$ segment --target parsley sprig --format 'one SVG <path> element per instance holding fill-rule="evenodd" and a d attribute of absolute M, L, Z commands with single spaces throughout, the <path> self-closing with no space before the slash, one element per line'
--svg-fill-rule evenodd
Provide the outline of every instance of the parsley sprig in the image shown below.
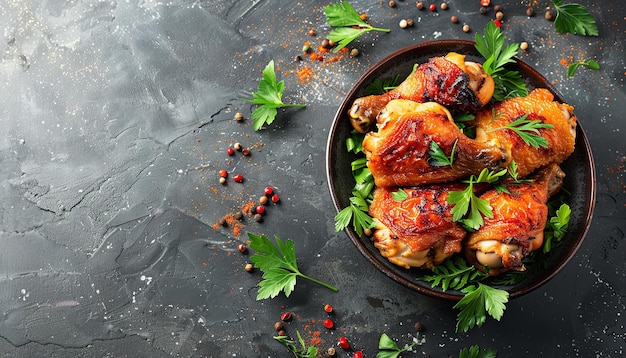
<path fill-rule="evenodd" d="M 475 48 L 485 59 L 483 66 L 484 71 L 492 76 L 495 86 L 493 97 L 494 101 L 501 101 L 507 98 L 528 95 L 528 89 L 521 75 L 518 71 L 509 70 L 504 66 L 515 62 L 514 58 L 517 54 L 519 49 L 519 44 L 513 43 L 504 46 L 504 36 L 494 22 L 490 20 L 485 29 L 483 36 L 476 32 L 475 39 Z"/>
<path fill-rule="evenodd" d="M 600 65 L 594 60 L 585 60 L 583 61 L 579 61 L 572 63 L 568 66 L 567 73 L 567 77 L 569 78 L 573 76 L 575 74 L 579 67 L 583 66 L 584 67 L 595 70 L 599 70 L 600 69 Z"/>
<path fill-rule="evenodd" d="M 504 126 L 488 130 L 488 133 L 500 130 L 508 129 L 514 131 L 526 144 L 536 148 L 542 147 L 547 148 L 548 146 L 548 142 L 546 138 L 541 135 L 539 129 L 549 129 L 554 127 L 552 124 L 544 123 L 540 120 L 529 120 L 527 114 L 524 115 L 512 122 L 507 124 Z"/>
<path fill-rule="evenodd" d="M 453 167 L 454 157 L 458 140 L 457 138 L 453 144 L 453 146 L 450 155 L 446 155 L 442 148 L 433 140 L 430 141 L 428 154 L 429 154 L 431 159 L 430 164 L 437 166 L 448 166 Z"/>
<path fill-rule="evenodd" d="M 554 24 L 556 31 L 560 33 L 569 33 L 586 36 L 598 36 L 599 32 L 594 17 L 589 13 L 587 8 L 577 3 L 567 4 L 562 4 L 563 0 L 551 0 L 557 12 Z"/>
<path fill-rule="evenodd" d="M 329 25 L 335 28 L 328 34 L 327 38 L 338 45 L 332 51 L 337 51 L 346 46 L 354 40 L 364 34 L 371 31 L 390 32 L 390 29 L 374 27 L 363 20 L 359 14 L 346 0 L 342 2 L 328 5 L 324 7 L 325 14 Z"/>
<path fill-rule="evenodd" d="M 316 346 L 311 345 L 307 346 L 301 335 L 299 331 L 296 331 L 298 342 L 300 346 L 297 345 L 295 341 L 291 339 L 287 336 L 273 336 L 274 339 L 282 344 L 292 353 L 294 357 L 299 358 L 313 358 L 317 357 L 318 349 Z"/>
<path fill-rule="evenodd" d="M 571 209 L 568 204 L 563 203 L 555 213 L 555 215 L 550 217 L 548 222 L 544 231 L 544 240 L 542 248 L 543 252 L 546 253 L 550 252 L 554 243 L 558 243 L 564 238 L 567 231 L 571 213 Z"/>
<path fill-rule="evenodd" d="M 475 326 L 481 327 L 486 322 L 486 312 L 495 319 L 499 321 L 503 315 L 509 295 L 507 291 L 495 288 L 479 282 L 475 285 L 467 286 L 463 291 L 465 294 L 463 298 L 455 304 L 454 308 L 461 309 L 457 316 L 457 320 L 456 331 L 466 332 Z"/>
<path fill-rule="evenodd" d="M 276 297 L 282 290 L 288 298 L 295 288 L 297 278 L 300 277 L 314 282 L 337 293 L 337 288 L 321 281 L 303 274 L 298 268 L 296 258 L 294 243 L 290 240 L 282 241 L 279 237 L 274 237 L 276 244 L 275 246 L 270 239 L 263 235 L 258 235 L 247 233 L 250 240 L 250 247 L 258 253 L 250 257 L 255 266 L 264 272 L 259 286 L 259 290 L 256 299 L 259 300 Z"/>
<path fill-rule="evenodd" d="M 459 358 L 495 358 L 497 355 L 497 350 L 492 348 L 488 349 L 482 349 L 477 345 L 473 345 L 470 347 L 461 349 L 459 353 Z"/>
<path fill-rule="evenodd" d="M 276 117 L 278 108 L 293 107 L 297 107 L 302 108 L 307 106 L 304 104 L 285 104 L 282 100 L 282 96 L 284 89 L 284 81 L 277 82 L 277 79 L 274 67 L 274 62 L 272 59 L 266 66 L 262 72 L 262 77 L 258 85 L 258 90 L 252 93 L 252 99 L 243 99 L 243 100 L 260 106 L 252 112 L 253 128 L 256 132 L 261 129 L 263 125 L 272 123 Z"/>
<path fill-rule="evenodd" d="M 468 263 L 463 257 L 457 255 L 446 260 L 441 264 L 432 268 L 433 274 L 422 277 L 421 280 L 431 283 L 433 288 L 439 286 L 443 291 L 447 291 L 449 289 L 460 291 L 465 288 L 468 284 L 488 276 L 484 273 Z"/>
<path fill-rule="evenodd" d="M 398 358 L 401 354 L 410 350 L 418 343 L 414 341 L 410 344 L 406 344 L 403 348 L 399 348 L 398 346 L 387 334 L 383 333 L 379 339 L 378 347 L 379 351 L 376 356 L 376 358 Z"/>

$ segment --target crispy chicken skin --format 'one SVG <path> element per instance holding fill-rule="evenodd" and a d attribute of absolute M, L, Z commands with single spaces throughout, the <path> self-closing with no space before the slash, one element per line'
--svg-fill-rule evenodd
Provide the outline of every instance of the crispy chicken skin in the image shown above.
<path fill-rule="evenodd" d="M 534 181 L 508 185 L 509 193 L 497 193 L 495 189 L 482 194 L 480 198 L 488 201 L 493 211 L 493 218 L 485 217 L 483 226 L 477 231 L 469 234 L 464 244 L 464 250 L 467 260 L 481 270 L 485 272 L 485 266 L 489 267 L 488 274 L 492 276 L 511 270 L 521 271 L 525 270 L 522 260 L 531 252 L 541 247 L 543 243 L 543 235 L 548 213 L 547 200 L 560 189 L 565 175 L 558 165 L 553 163 L 535 172 L 531 177 Z"/>
<path fill-rule="evenodd" d="M 349 112 L 349 117 L 354 128 L 361 133 L 367 132 L 371 127 L 379 113 L 389 101 L 396 99 L 406 99 L 421 103 L 428 102 L 436 102 L 445 106 L 454 111 L 474 113 L 490 101 L 494 88 L 494 82 L 490 75 L 484 72 L 481 65 L 473 62 L 464 62 L 465 56 L 450 52 L 446 57 L 436 57 L 431 59 L 426 63 L 419 65 L 415 71 L 396 88 L 382 95 L 373 95 L 359 98 L 355 100 Z"/>
<path fill-rule="evenodd" d="M 394 199 L 391 194 L 398 188 L 378 188 L 374 191 L 372 203 L 369 208 L 370 215 L 375 218 L 376 228 L 374 235 L 374 244 L 380 251 L 383 257 L 387 257 L 391 263 L 407 268 L 413 267 L 426 268 L 431 268 L 455 253 L 461 251 L 461 242 L 467 232 L 457 223 L 453 222 L 451 213 L 452 205 L 447 203 L 447 197 L 450 190 L 463 190 L 465 185 L 456 183 L 454 184 L 440 184 L 403 189 L 408 195 L 406 199 L 399 201 Z"/>
<path fill-rule="evenodd" d="M 378 131 L 366 133 L 363 146 L 368 162 L 368 166 L 378 187 L 403 186 L 416 186 L 429 183 L 446 182 L 466 177 L 472 174 L 479 174 L 485 167 L 493 170 L 508 167 L 509 159 L 504 151 L 497 145 L 475 141 L 464 135 L 455 124 L 448 110 L 435 102 L 419 103 L 407 100 L 394 100 L 388 103 L 378 118 Z M 439 165 L 429 154 L 431 141 L 435 141 L 448 157 L 456 143 L 453 166 Z"/>
<path fill-rule="evenodd" d="M 540 167 L 553 162 L 560 163 L 568 157 L 574 150 L 576 127 L 576 118 L 573 114 L 573 106 L 556 102 L 552 93 L 545 89 L 535 89 L 528 96 L 507 99 L 491 107 L 485 108 L 478 113 L 473 123 L 476 127 L 476 140 L 485 142 L 495 140 L 504 146 L 518 166 L 518 174 L 523 177 L 529 174 Z M 526 114 L 528 120 L 539 120 L 544 123 L 552 124 L 554 128 L 539 129 L 539 134 L 548 140 L 548 148 L 535 148 L 526 144 L 518 134 L 508 129 L 498 129 L 518 119 Z"/>

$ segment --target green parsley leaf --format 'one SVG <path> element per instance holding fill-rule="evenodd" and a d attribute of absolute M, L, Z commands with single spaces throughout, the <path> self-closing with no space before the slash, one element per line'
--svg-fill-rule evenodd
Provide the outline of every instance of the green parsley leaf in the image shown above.
<path fill-rule="evenodd" d="M 273 338 L 282 344 L 292 353 L 294 357 L 299 358 L 317 358 L 318 348 L 312 345 L 307 347 L 305 342 L 302 337 L 299 331 L 296 331 L 297 338 L 300 345 L 299 348 L 294 341 L 287 336 L 274 336 Z"/>
<path fill-rule="evenodd" d="M 346 46 L 354 40 L 369 31 L 390 32 L 390 29 L 378 28 L 372 26 L 363 20 L 355 9 L 346 1 L 328 5 L 324 7 L 327 22 L 330 26 L 335 27 L 327 36 L 328 39 L 337 43 L 333 51 L 337 51 Z"/>
<path fill-rule="evenodd" d="M 335 217 L 335 231 L 340 231 L 344 229 L 352 223 L 355 231 L 359 236 L 363 235 L 363 231 L 366 227 L 372 229 L 375 225 L 373 220 L 368 213 L 368 205 L 365 199 L 358 190 L 354 189 L 352 192 L 353 196 L 349 198 L 350 204 L 339 212 Z"/>
<path fill-rule="evenodd" d="M 395 192 L 392 192 L 391 195 L 395 201 L 400 201 L 400 202 L 408 198 L 408 195 L 404 189 L 400 188 Z"/>
<path fill-rule="evenodd" d="M 351 135 L 346 140 L 346 148 L 348 152 L 351 152 L 355 154 L 358 154 L 363 152 L 363 148 L 362 143 L 365 135 L 364 133 L 360 133 L 355 130 L 352 130 Z"/>
<path fill-rule="evenodd" d="M 447 259 L 442 264 L 432 267 L 433 275 L 429 275 L 421 277 L 421 280 L 432 283 L 432 287 L 440 286 L 443 292 L 444 291 L 451 289 L 460 291 L 469 284 L 475 284 L 480 279 L 487 277 L 487 275 L 468 263 L 463 257 L 456 255 Z"/>
<path fill-rule="evenodd" d="M 458 138 L 454 143 L 451 151 L 450 156 L 447 156 L 441 147 L 433 140 L 430 141 L 429 146 L 429 151 L 428 153 L 433 161 L 429 161 L 429 164 L 436 166 L 448 166 L 453 167 L 454 157 L 455 152 L 458 141 Z"/>
<path fill-rule="evenodd" d="M 569 65 L 567 71 L 567 76 L 568 78 L 573 77 L 577 70 L 580 66 L 595 70 L 599 70 L 600 66 L 596 61 L 592 60 L 587 60 L 585 61 L 581 61 L 575 62 Z"/>
<path fill-rule="evenodd" d="M 490 218 L 494 217 L 493 216 L 492 208 L 487 200 L 482 199 L 475 195 L 473 191 L 473 185 L 477 183 L 487 183 L 492 184 L 498 181 L 507 172 L 506 168 L 496 173 L 485 168 L 481 172 L 478 177 L 472 175 L 469 179 L 463 182 L 468 183 L 468 187 L 461 191 L 452 191 L 448 193 L 447 202 L 455 206 L 450 210 L 453 215 L 453 221 L 462 223 L 463 225 L 472 230 L 478 230 L 484 223 L 483 216 Z"/>
<path fill-rule="evenodd" d="M 598 36 L 599 32 L 594 17 L 589 13 L 587 8 L 577 3 L 562 5 L 563 0 L 552 0 L 553 3 L 557 12 L 554 24 L 556 31 L 560 33 L 569 33 L 586 36 Z"/>
<path fill-rule="evenodd" d="M 335 292 L 338 290 L 335 287 L 303 274 L 298 268 L 297 264 L 294 243 L 290 240 L 283 241 L 275 236 L 276 246 L 264 235 L 259 236 L 251 233 L 247 233 L 250 240 L 250 247 L 258 253 L 250 257 L 255 266 L 264 272 L 259 286 L 260 288 L 256 298 L 258 300 L 276 297 L 282 290 L 288 298 L 293 291 L 298 277 L 306 279 L 321 285 Z"/>
<path fill-rule="evenodd" d="M 457 316 L 456 332 L 466 332 L 475 326 L 481 327 L 485 322 L 487 314 L 499 321 L 503 315 L 506 308 L 504 304 L 508 302 L 509 292 L 500 289 L 494 288 L 479 282 L 476 286 L 469 286 L 464 290 L 465 296 L 455 304 L 454 308 L 461 309 Z"/>
<path fill-rule="evenodd" d="M 286 104 L 282 102 L 282 96 L 284 89 L 284 81 L 277 82 L 274 66 L 274 62 L 272 59 L 266 66 L 262 73 L 262 77 L 258 85 L 258 90 L 252 93 L 252 99 L 243 99 L 243 100 L 260 106 L 252 112 L 253 128 L 256 131 L 260 130 L 264 124 L 270 125 L 274 120 L 277 114 L 277 108 L 292 107 L 297 107 L 302 108 L 306 106 L 305 104 Z"/>
<path fill-rule="evenodd" d="M 376 78 L 369 84 L 364 88 L 363 93 L 364 96 L 375 95 L 380 95 L 385 93 L 396 87 L 398 84 L 399 75 L 394 76 L 396 77 L 390 78 Z"/>
<path fill-rule="evenodd" d="M 524 96 L 528 94 L 528 89 L 519 72 L 506 69 L 507 64 L 515 63 L 514 57 L 518 54 L 519 44 L 515 43 L 504 46 L 504 36 L 494 22 L 490 21 L 485 28 L 484 35 L 476 33 L 475 38 L 475 48 L 485 59 L 483 66 L 484 71 L 492 76 L 495 84 L 495 89 L 493 99 L 500 102 L 506 98 L 518 96 Z"/>
<path fill-rule="evenodd" d="M 542 250 L 545 254 L 551 251 L 553 244 L 553 239 L 558 243 L 565 237 L 569 224 L 571 212 L 571 208 L 567 204 L 563 203 L 556 212 L 555 216 L 551 216 L 544 230 L 544 240 Z"/>
<path fill-rule="evenodd" d="M 478 345 L 473 345 L 470 347 L 461 349 L 459 353 L 459 358 L 495 358 L 497 355 L 497 349 L 481 349 Z"/>
<path fill-rule="evenodd" d="M 540 120 L 531 120 L 527 119 L 528 115 L 524 114 L 523 116 L 512 122 L 507 124 L 507 125 L 489 130 L 488 132 L 495 132 L 493 131 L 508 129 L 514 131 L 526 144 L 536 148 L 542 147 L 547 148 L 548 146 L 548 142 L 546 138 L 540 135 L 539 129 L 549 129 L 554 127 L 552 124 L 544 123 Z"/>
<path fill-rule="evenodd" d="M 376 356 L 376 358 L 395 358 L 399 357 L 401 353 L 409 351 L 413 346 L 417 344 L 417 342 L 413 342 L 409 345 L 407 345 L 403 348 L 399 348 L 398 346 L 387 334 L 383 333 L 380 337 L 378 347 L 379 351 Z"/>

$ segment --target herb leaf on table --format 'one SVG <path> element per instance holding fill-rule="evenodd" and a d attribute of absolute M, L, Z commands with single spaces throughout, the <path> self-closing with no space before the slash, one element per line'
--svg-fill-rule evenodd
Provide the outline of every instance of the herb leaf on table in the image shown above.
<path fill-rule="evenodd" d="M 335 292 L 338 290 L 335 287 L 303 274 L 298 268 L 297 264 L 294 243 L 290 240 L 283 241 L 277 237 L 274 238 L 276 245 L 266 236 L 247 233 L 250 240 L 250 247 L 258 253 L 250 257 L 255 266 L 264 272 L 261 280 L 259 284 L 259 291 L 256 298 L 258 300 L 275 297 L 283 290 L 285 295 L 288 298 L 296 286 L 296 278 L 300 277 L 311 281 L 321 285 Z"/>
<path fill-rule="evenodd" d="M 460 309 L 457 318 L 456 332 L 466 332 L 475 326 L 481 327 L 486 321 L 487 314 L 499 321 L 503 315 L 509 295 L 507 291 L 495 288 L 478 282 L 475 286 L 469 286 L 464 289 L 465 295 L 462 299 L 455 304 L 454 308 Z"/>
<path fill-rule="evenodd" d="M 304 104 L 285 104 L 282 100 L 282 95 L 285 87 L 283 79 L 277 83 L 277 79 L 274 67 L 274 62 L 272 59 L 266 66 L 262 72 L 262 77 L 258 85 L 258 90 L 252 93 L 252 99 L 243 99 L 243 100 L 260 106 L 252 112 L 253 128 L 256 131 L 260 130 L 264 124 L 270 125 L 275 119 L 278 108 L 293 107 L 297 107 L 302 108 L 307 106 Z"/>
<path fill-rule="evenodd" d="M 557 12 L 554 24 L 556 31 L 560 33 L 570 33 L 585 36 L 598 36 L 599 32 L 594 17 L 589 13 L 587 8 L 577 3 L 567 4 L 562 5 L 563 0 L 551 0 Z"/>
<path fill-rule="evenodd" d="M 581 61 L 575 62 L 569 65 L 567 71 L 567 77 L 569 78 L 573 76 L 576 72 L 580 66 L 595 70 L 599 70 L 600 69 L 600 65 L 594 60 L 587 60 L 585 61 Z"/>
<path fill-rule="evenodd" d="M 326 36 L 330 40 L 338 44 L 333 50 L 335 52 L 346 46 L 354 40 L 364 34 L 370 31 L 390 32 L 390 29 L 374 27 L 363 20 L 357 11 L 346 1 L 328 5 L 323 8 L 329 25 L 335 28 Z"/>
<path fill-rule="evenodd" d="M 461 349 L 459 353 L 459 358 L 495 358 L 497 355 L 497 350 L 492 348 L 488 349 L 482 349 L 477 345 L 473 345 L 470 347 Z"/>

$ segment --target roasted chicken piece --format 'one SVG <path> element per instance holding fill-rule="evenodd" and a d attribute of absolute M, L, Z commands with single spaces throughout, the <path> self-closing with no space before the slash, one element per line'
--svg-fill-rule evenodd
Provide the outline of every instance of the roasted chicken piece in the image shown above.
<path fill-rule="evenodd" d="M 573 114 L 573 107 L 567 104 L 563 104 L 555 101 L 553 94 L 546 89 L 535 89 L 528 96 L 507 99 L 489 108 L 485 108 L 478 113 L 473 123 L 476 127 L 476 140 L 481 142 L 496 141 L 505 147 L 507 152 L 511 153 L 512 158 L 518 165 L 518 175 L 522 177 L 545 165 L 553 162 L 560 163 L 568 157 L 574 150 L 576 130 L 576 118 Z M 527 115 L 527 120 L 536 120 L 553 125 L 553 128 L 546 128 L 538 129 L 540 135 L 546 139 L 548 146 L 535 148 L 525 143 L 519 135 L 512 130 L 502 128 L 523 116 Z"/>
<path fill-rule="evenodd" d="M 506 152 L 495 142 L 478 142 L 464 135 L 455 124 L 448 110 L 441 105 L 433 102 L 419 103 L 407 100 L 394 100 L 388 103 L 378 118 L 378 132 L 367 132 L 363 141 L 363 146 L 369 168 L 378 187 L 403 186 L 416 186 L 429 183 L 447 182 L 466 177 L 472 174 L 478 174 L 485 168 L 495 170 L 508 167 L 510 161 Z M 428 154 L 433 140 L 449 158 L 454 148 L 452 165 L 442 165 Z"/>
<path fill-rule="evenodd" d="M 407 268 L 413 267 L 424 268 L 430 268 L 440 263 L 453 254 L 461 251 L 461 242 L 467 232 L 457 223 L 453 221 L 450 211 L 453 206 L 447 203 L 447 197 L 450 190 L 463 190 L 466 185 L 456 183 L 452 184 L 438 184 L 412 188 L 403 188 L 408 196 L 402 200 L 395 200 L 391 194 L 399 189 L 395 188 L 376 188 L 373 194 L 373 200 L 368 211 L 375 221 L 374 244 L 380 251 L 382 256 L 387 258 L 394 264 Z"/>
<path fill-rule="evenodd" d="M 465 56 L 455 53 L 451 53 L 444 57 L 436 57 L 431 59 L 426 63 L 419 65 L 415 71 L 396 88 L 382 95 L 373 95 L 359 98 L 355 100 L 349 112 L 349 117 L 354 128 L 361 133 L 367 132 L 373 125 L 379 113 L 389 101 L 396 99 L 406 99 L 421 103 L 428 102 L 436 102 L 445 106 L 454 111 L 474 113 L 490 101 L 494 90 L 494 83 L 492 77 L 485 73 L 481 65 L 473 62 L 464 62 Z"/>
<path fill-rule="evenodd" d="M 469 233 L 464 244 L 464 250 L 467 260 L 476 267 L 492 276 L 511 270 L 521 271 L 525 270 L 522 260 L 531 252 L 541 247 L 543 243 L 543 235 L 548 213 L 547 200 L 554 194 L 560 190 L 565 174 L 556 163 L 552 163 L 531 175 L 532 181 L 513 184 L 506 186 L 511 193 L 499 193 L 494 189 L 482 194 L 480 198 L 488 201 L 494 213 L 492 218 L 485 217 L 483 226 L 475 232 Z"/>

